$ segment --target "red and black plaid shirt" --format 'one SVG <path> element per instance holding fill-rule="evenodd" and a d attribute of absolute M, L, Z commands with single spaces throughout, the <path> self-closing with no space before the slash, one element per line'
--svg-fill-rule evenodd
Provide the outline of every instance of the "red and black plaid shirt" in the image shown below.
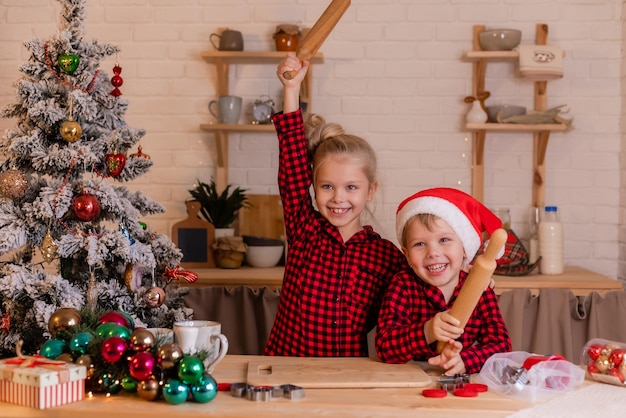
<path fill-rule="evenodd" d="M 288 249 L 288 254 L 277 313 L 264 354 L 268 355 L 321 357 L 336 356 L 367 356 L 367 334 L 376 324 L 377 317 L 384 292 L 394 274 L 406 263 L 404 256 L 392 242 L 383 239 L 368 225 L 344 243 L 338 230 L 314 209 L 309 191 L 312 183 L 312 174 L 301 111 L 286 114 L 275 114 L 273 120 L 278 134 L 280 158 L 278 181 L 283 205 Z"/>
<path fill-rule="evenodd" d="M 411 269 L 408 267 L 394 277 L 383 300 L 377 326 L 376 349 L 381 360 L 388 363 L 405 363 L 410 360 L 423 361 L 438 354 L 436 350 L 437 341 L 427 345 L 424 333 L 424 324 L 438 313 L 449 309 L 457 298 L 460 290 L 467 277 L 467 273 L 461 272 L 459 281 L 448 305 L 445 301 L 442 292 L 436 287 L 426 283 L 417 277 Z M 483 293 L 462 334 L 458 340 L 463 344 L 463 349 L 460 354 L 468 373 L 477 373 L 488 358 L 495 353 L 512 351 L 511 341 L 499 308 L 497 298 L 493 290 L 489 288 Z"/>

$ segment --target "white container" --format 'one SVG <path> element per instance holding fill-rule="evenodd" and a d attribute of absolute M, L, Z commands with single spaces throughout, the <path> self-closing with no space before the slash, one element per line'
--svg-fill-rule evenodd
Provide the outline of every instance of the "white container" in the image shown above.
<path fill-rule="evenodd" d="M 540 267 L 541 274 L 551 275 L 554 274 L 562 274 L 564 270 L 563 235 L 563 230 L 559 218 L 556 206 L 546 206 L 541 218 L 539 225 L 539 252 L 541 256 Z"/>

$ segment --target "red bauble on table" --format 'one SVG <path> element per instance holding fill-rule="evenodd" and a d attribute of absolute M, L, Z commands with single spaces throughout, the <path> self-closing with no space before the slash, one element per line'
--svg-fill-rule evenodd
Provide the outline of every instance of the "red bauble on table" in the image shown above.
<path fill-rule="evenodd" d="M 82 191 L 81 193 L 73 198 L 71 205 L 71 209 L 77 219 L 87 222 L 91 221 L 95 219 L 99 216 L 100 212 L 100 204 L 97 198 L 85 191 Z"/>
<path fill-rule="evenodd" d="M 119 176 L 123 169 L 125 165 L 126 159 L 125 155 L 115 151 L 112 153 L 106 154 L 105 158 L 105 162 L 107 169 L 108 173 L 113 177 Z"/>

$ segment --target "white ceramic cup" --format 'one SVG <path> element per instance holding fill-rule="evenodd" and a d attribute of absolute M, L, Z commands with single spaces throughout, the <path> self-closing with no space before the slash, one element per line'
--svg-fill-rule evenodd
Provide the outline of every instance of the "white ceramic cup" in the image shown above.
<path fill-rule="evenodd" d="M 206 352 L 207 356 L 204 361 L 205 369 L 208 373 L 212 373 L 215 367 L 224 357 L 227 353 L 228 349 L 228 341 L 225 335 L 221 333 L 221 323 L 216 321 L 200 320 L 189 320 L 174 323 L 174 333 L 176 341 L 184 353 L 193 355 L 202 352 Z"/>
<path fill-rule="evenodd" d="M 220 123 L 227 124 L 237 124 L 241 115 L 242 105 L 242 98 L 238 96 L 221 96 L 216 100 L 210 101 L 208 107 L 209 111 Z"/>
<path fill-rule="evenodd" d="M 147 328 L 147 330 L 151 332 L 154 336 L 157 342 L 159 342 L 163 344 L 168 343 L 173 343 L 174 341 L 173 330 L 168 328 Z"/>

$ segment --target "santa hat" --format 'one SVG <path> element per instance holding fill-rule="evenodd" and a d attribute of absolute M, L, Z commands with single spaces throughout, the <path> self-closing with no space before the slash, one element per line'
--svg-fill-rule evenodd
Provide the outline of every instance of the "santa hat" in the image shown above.
<path fill-rule="evenodd" d="M 490 236 L 497 229 L 502 227 L 502 221 L 480 202 L 471 196 L 459 190 L 451 188 L 431 188 L 419 192 L 407 198 L 399 205 L 396 215 L 396 229 L 398 240 L 402 244 L 402 236 L 406 223 L 414 216 L 420 214 L 432 214 L 446 221 L 460 238 L 466 254 L 467 260 L 472 260 L 476 254 L 482 243 L 482 232 L 486 231 Z M 499 254 L 498 258 L 503 255 Z"/>

